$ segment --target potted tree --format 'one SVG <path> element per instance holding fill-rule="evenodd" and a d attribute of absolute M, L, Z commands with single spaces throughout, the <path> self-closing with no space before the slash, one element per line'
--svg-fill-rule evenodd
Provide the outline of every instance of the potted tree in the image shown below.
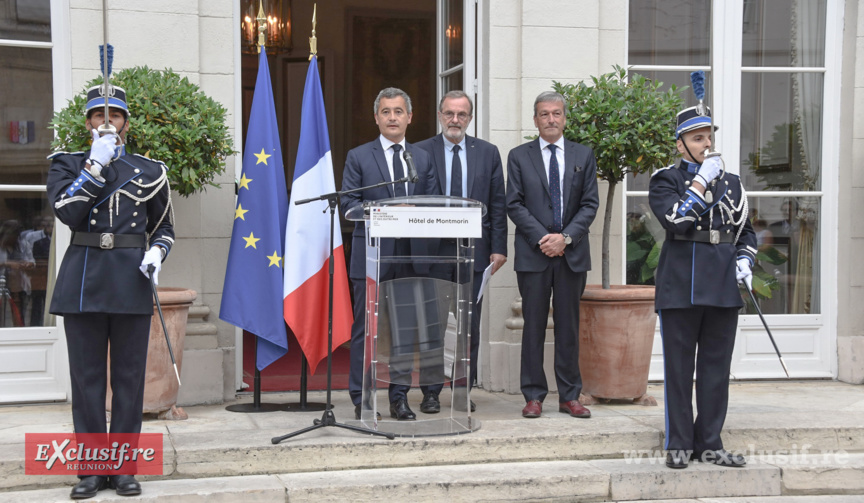
<path fill-rule="evenodd" d="M 219 103 L 202 93 L 197 85 L 169 69 L 158 71 L 145 66 L 125 69 L 113 74 L 110 83 L 126 89 L 130 114 L 130 130 L 126 138 L 126 151 L 162 161 L 168 166 L 168 178 L 173 192 L 184 197 L 205 190 L 208 185 L 217 186 L 212 182 L 215 176 L 224 172 L 226 158 L 235 153 L 226 122 L 227 110 Z M 158 413 L 163 418 L 185 418 L 185 413 L 175 406 L 179 389 L 168 353 L 160 320 L 154 309 L 147 360 L 144 407 L 144 413 Z M 90 149 L 90 137 L 84 129 L 85 91 L 69 101 L 66 107 L 55 113 L 50 127 L 57 133 L 51 147 L 56 150 L 81 151 Z M 158 293 L 177 364 L 181 367 L 188 311 L 197 294 L 193 289 L 159 287 Z M 88 82 L 84 89 L 102 83 L 101 77 Z M 106 407 L 111 407 L 110 387 Z"/>
<path fill-rule="evenodd" d="M 595 403 L 595 398 L 614 399 L 633 399 L 637 403 L 656 405 L 656 401 L 646 394 L 656 317 L 654 310 L 654 287 L 639 285 L 610 285 L 609 256 L 610 232 L 616 188 L 628 174 L 646 175 L 673 162 L 676 152 L 672 139 L 675 126 L 675 116 L 684 103 L 676 85 L 661 91 L 663 83 L 651 80 L 640 74 L 627 75 L 626 69 L 616 65 L 614 71 L 592 78 L 592 83 L 564 84 L 555 81 L 553 88 L 566 98 L 569 113 L 564 134 L 567 139 L 589 146 L 594 149 L 598 167 L 597 178 L 608 182 L 602 232 L 602 285 L 588 285 L 580 303 L 580 369 L 583 379 L 583 403 Z M 637 247 L 647 247 L 646 256 L 654 247 L 654 243 L 638 243 Z"/>

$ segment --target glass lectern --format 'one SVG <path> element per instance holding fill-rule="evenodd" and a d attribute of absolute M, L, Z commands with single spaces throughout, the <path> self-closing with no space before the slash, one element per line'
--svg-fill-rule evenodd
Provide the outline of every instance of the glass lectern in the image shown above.
<path fill-rule="evenodd" d="M 362 400 L 360 423 L 365 427 L 402 436 L 450 435 L 470 432 L 480 428 L 480 422 L 471 417 L 468 381 L 470 374 L 470 331 L 473 302 L 474 239 L 482 237 L 483 204 L 475 200 L 445 196 L 411 196 L 368 202 L 347 212 L 348 220 L 364 220 L 366 227 L 366 309 Z M 427 387 L 443 384 L 440 414 L 425 414 L 420 411 L 421 394 L 416 391 L 408 394 L 408 400 L 417 417 L 413 422 L 391 419 L 387 389 L 391 386 Z M 456 251 L 442 255 L 441 249 Z"/>

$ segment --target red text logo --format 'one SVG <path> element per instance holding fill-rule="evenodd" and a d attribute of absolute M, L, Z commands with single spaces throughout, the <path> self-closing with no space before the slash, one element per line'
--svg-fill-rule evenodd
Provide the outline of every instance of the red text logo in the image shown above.
<path fill-rule="evenodd" d="M 117 475 L 124 474 L 159 475 L 163 474 L 163 435 L 155 433 L 127 434 L 81 434 L 59 433 L 25 433 L 25 474 L 30 475 Z"/>

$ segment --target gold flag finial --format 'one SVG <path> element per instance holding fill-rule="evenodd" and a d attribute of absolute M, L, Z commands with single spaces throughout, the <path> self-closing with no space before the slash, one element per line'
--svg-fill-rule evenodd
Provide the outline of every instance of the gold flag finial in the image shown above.
<path fill-rule="evenodd" d="M 314 56 L 317 56 L 317 43 L 316 30 L 315 30 L 317 23 L 317 3 L 315 3 L 313 8 L 312 31 L 312 35 L 309 39 L 310 45 L 310 53 L 309 60 L 311 61 Z"/>
<path fill-rule="evenodd" d="M 259 0 L 259 12 L 256 19 L 257 21 L 257 28 L 259 33 L 258 44 L 257 43 L 259 55 L 262 47 L 266 45 L 266 37 L 265 32 L 267 28 L 267 24 L 266 23 L 267 19 L 264 12 L 263 7 L 263 0 Z"/>

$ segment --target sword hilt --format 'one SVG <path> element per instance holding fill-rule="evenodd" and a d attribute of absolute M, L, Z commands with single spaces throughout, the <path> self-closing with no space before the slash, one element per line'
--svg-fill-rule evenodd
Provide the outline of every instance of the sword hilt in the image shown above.
<path fill-rule="evenodd" d="M 112 125 L 107 122 L 107 116 L 106 118 L 106 123 L 98 126 L 97 130 L 100 136 L 107 134 L 116 134 L 117 132 L 116 128 Z"/>

